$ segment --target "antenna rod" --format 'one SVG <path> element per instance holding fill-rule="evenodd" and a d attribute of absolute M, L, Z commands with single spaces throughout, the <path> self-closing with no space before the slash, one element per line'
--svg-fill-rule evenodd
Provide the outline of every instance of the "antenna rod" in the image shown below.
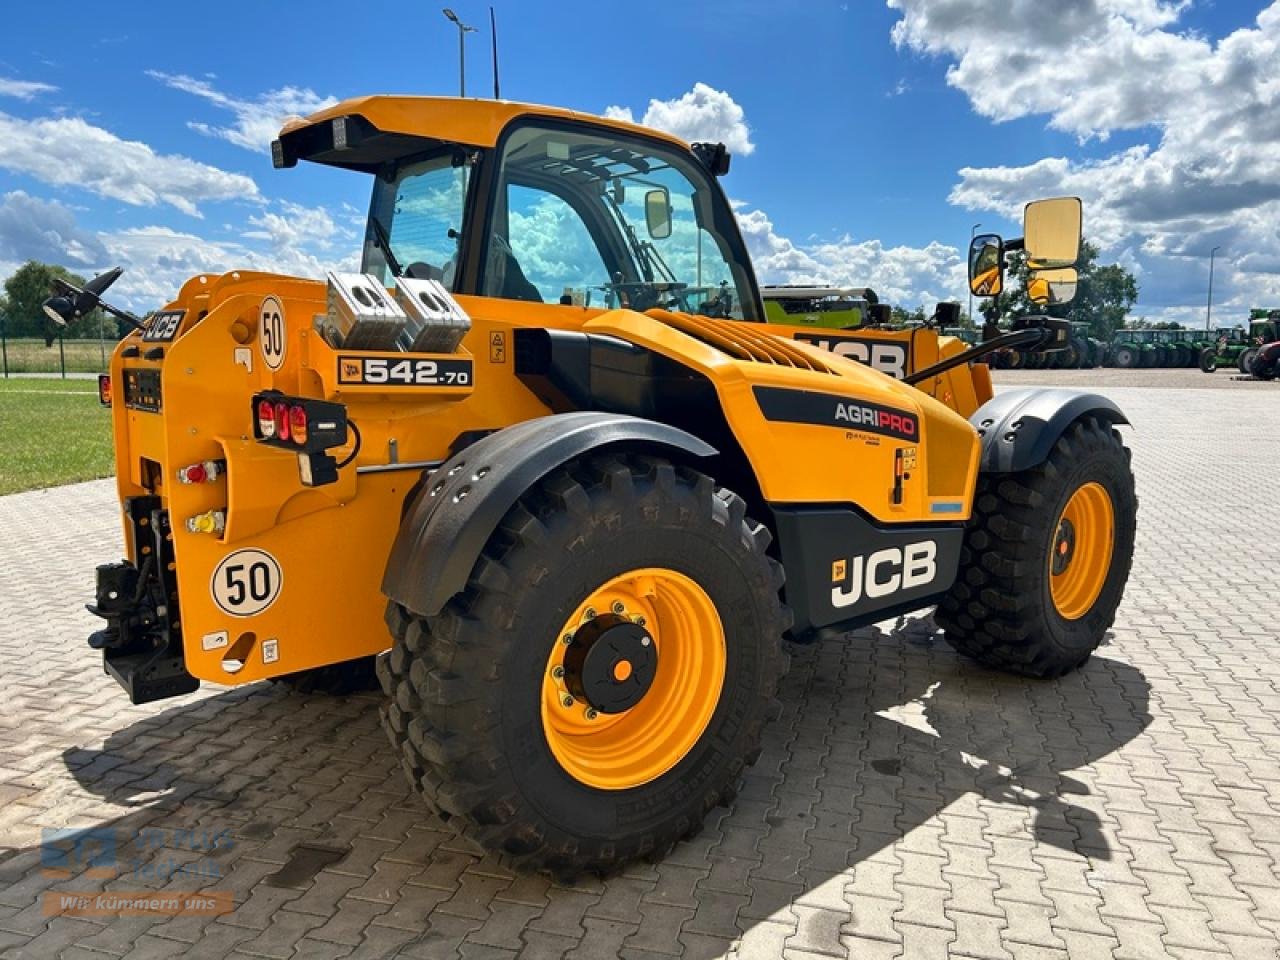
<path fill-rule="evenodd" d="M 494 100 L 500 99 L 499 71 L 498 62 L 498 50 L 496 28 L 496 21 L 494 9 L 491 5 L 489 8 L 491 23 L 492 55 L 493 71 L 493 80 Z"/>

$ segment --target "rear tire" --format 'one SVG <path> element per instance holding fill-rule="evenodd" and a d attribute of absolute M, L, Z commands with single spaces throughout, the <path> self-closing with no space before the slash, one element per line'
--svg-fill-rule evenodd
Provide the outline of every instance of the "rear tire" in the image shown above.
<path fill-rule="evenodd" d="M 1137 502 L 1127 448 L 1111 426 L 1092 417 L 1077 421 L 1057 443 L 1045 463 L 1019 474 L 979 476 L 973 516 L 967 530 L 956 581 L 939 605 L 934 618 L 954 648 L 985 665 L 1017 674 L 1044 678 L 1059 676 L 1082 665 L 1102 641 L 1112 624 L 1129 575 L 1135 537 Z M 1071 508 L 1082 500 L 1109 501 L 1109 524 L 1088 525 Z M 1077 518 L 1068 531 L 1068 518 Z"/>
<path fill-rule="evenodd" d="M 375 690 L 379 687 L 374 655 L 349 661 L 341 662 L 272 678 L 272 682 L 286 686 L 298 693 L 343 696 L 355 693 Z"/>
<path fill-rule="evenodd" d="M 479 558 L 466 588 L 436 616 L 418 617 L 392 602 L 387 618 L 396 642 L 377 664 L 388 699 L 383 723 L 414 788 L 465 835 L 523 867 L 567 878 L 583 873 L 606 875 L 637 857 L 657 858 L 700 827 L 709 810 L 734 799 L 742 772 L 759 756 L 761 733 L 786 664 L 780 642 L 792 619 L 779 599 L 783 569 L 765 553 L 772 538 L 765 527 L 746 518 L 744 501 L 703 474 L 654 457 L 594 455 L 572 462 L 532 488 L 506 515 Z M 595 622 L 587 607 L 610 583 L 656 570 L 684 577 L 710 600 L 720 637 L 653 606 L 649 618 L 633 618 L 629 603 L 614 608 L 652 632 L 658 667 L 638 702 L 624 711 L 587 716 L 588 694 L 547 696 L 546 678 L 572 675 L 548 666 L 571 624 Z M 674 747 L 646 772 L 593 783 L 592 750 L 603 765 L 653 755 L 631 724 L 647 702 L 698 671 L 677 672 L 680 637 L 701 651 L 719 642 L 722 676 L 701 724 L 682 754 Z"/>
<path fill-rule="evenodd" d="M 1115 367 L 1128 369 L 1133 368 L 1136 364 L 1136 358 L 1133 350 L 1126 347 L 1121 347 L 1116 349 L 1112 355 L 1112 360 Z"/>

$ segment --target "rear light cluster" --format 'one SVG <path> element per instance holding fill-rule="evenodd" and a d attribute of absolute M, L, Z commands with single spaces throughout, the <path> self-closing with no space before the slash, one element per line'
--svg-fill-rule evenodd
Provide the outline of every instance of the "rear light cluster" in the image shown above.
<path fill-rule="evenodd" d="M 346 442 L 348 429 L 345 407 L 341 404 L 305 398 L 292 398 L 273 392 L 256 395 L 253 401 L 255 438 L 271 445 L 296 451 L 321 452 Z"/>
<path fill-rule="evenodd" d="M 337 480 L 337 463 L 326 451 L 345 443 L 348 435 L 348 424 L 345 407 L 341 404 L 306 398 L 293 398 L 272 390 L 255 396 L 252 401 L 254 431 L 255 439 L 272 446 L 293 451 L 299 455 L 300 476 L 304 485 L 317 487 Z"/>
<path fill-rule="evenodd" d="M 107 407 L 112 406 L 112 386 L 110 374 L 98 374 L 98 395 L 100 404 Z"/>

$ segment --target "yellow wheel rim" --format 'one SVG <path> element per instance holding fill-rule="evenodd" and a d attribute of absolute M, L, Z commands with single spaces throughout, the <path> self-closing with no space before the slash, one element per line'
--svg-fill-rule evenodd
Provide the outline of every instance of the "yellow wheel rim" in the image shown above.
<path fill-rule="evenodd" d="M 1049 563 L 1051 597 L 1056 610 L 1066 620 L 1076 620 L 1088 613 L 1100 595 L 1110 569 L 1114 543 L 1114 511 L 1111 499 L 1104 487 L 1094 481 L 1080 486 L 1068 501 L 1057 523 Z"/>
<path fill-rule="evenodd" d="M 577 781 L 599 789 L 616 790 L 634 788 L 664 775 L 684 758 L 703 734 L 719 701 L 726 669 L 726 650 L 723 626 L 713 602 L 701 587 L 685 575 L 666 568 L 642 568 L 617 576 L 598 587 L 577 607 L 553 642 L 542 680 L 541 719 L 546 740 L 559 765 Z M 599 616 L 641 625 L 656 649 L 656 667 L 646 691 L 632 707 L 616 714 L 597 711 L 586 700 L 571 693 L 572 677 L 566 675 L 566 656 L 583 627 Z M 623 658 L 607 665 L 608 675 L 619 683 L 629 680 L 636 666 Z"/>

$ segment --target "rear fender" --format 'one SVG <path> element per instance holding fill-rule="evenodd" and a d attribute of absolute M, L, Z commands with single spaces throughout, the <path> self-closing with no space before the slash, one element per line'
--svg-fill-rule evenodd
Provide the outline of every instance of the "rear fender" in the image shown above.
<path fill-rule="evenodd" d="M 569 412 L 526 421 L 495 432 L 464 448 L 423 480 L 408 503 L 389 558 L 382 585 L 382 593 L 420 616 L 435 616 L 453 596 L 463 590 L 486 542 L 510 509 L 528 489 L 557 468 L 586 453 L 610 447 L 640 448 L 685 461 L 715 456 L 717 450 L 691 434 L 662 423 L 626 415 L 594 412 Z"/>
<path fill-rule="evenodd" d="M 969 420 L 981 436 L 980 473 L 1016 473 L 1035 467 L 1047 459 L 1056 442 L 1074 422 L 1086 416 L 1093 416 L 1112 424 L 1128 424 L 1129 421 L 1114 402 L 1100 395 L 1073 390 L 1028 388 L 1004 391 L 978 409 Z"/>

